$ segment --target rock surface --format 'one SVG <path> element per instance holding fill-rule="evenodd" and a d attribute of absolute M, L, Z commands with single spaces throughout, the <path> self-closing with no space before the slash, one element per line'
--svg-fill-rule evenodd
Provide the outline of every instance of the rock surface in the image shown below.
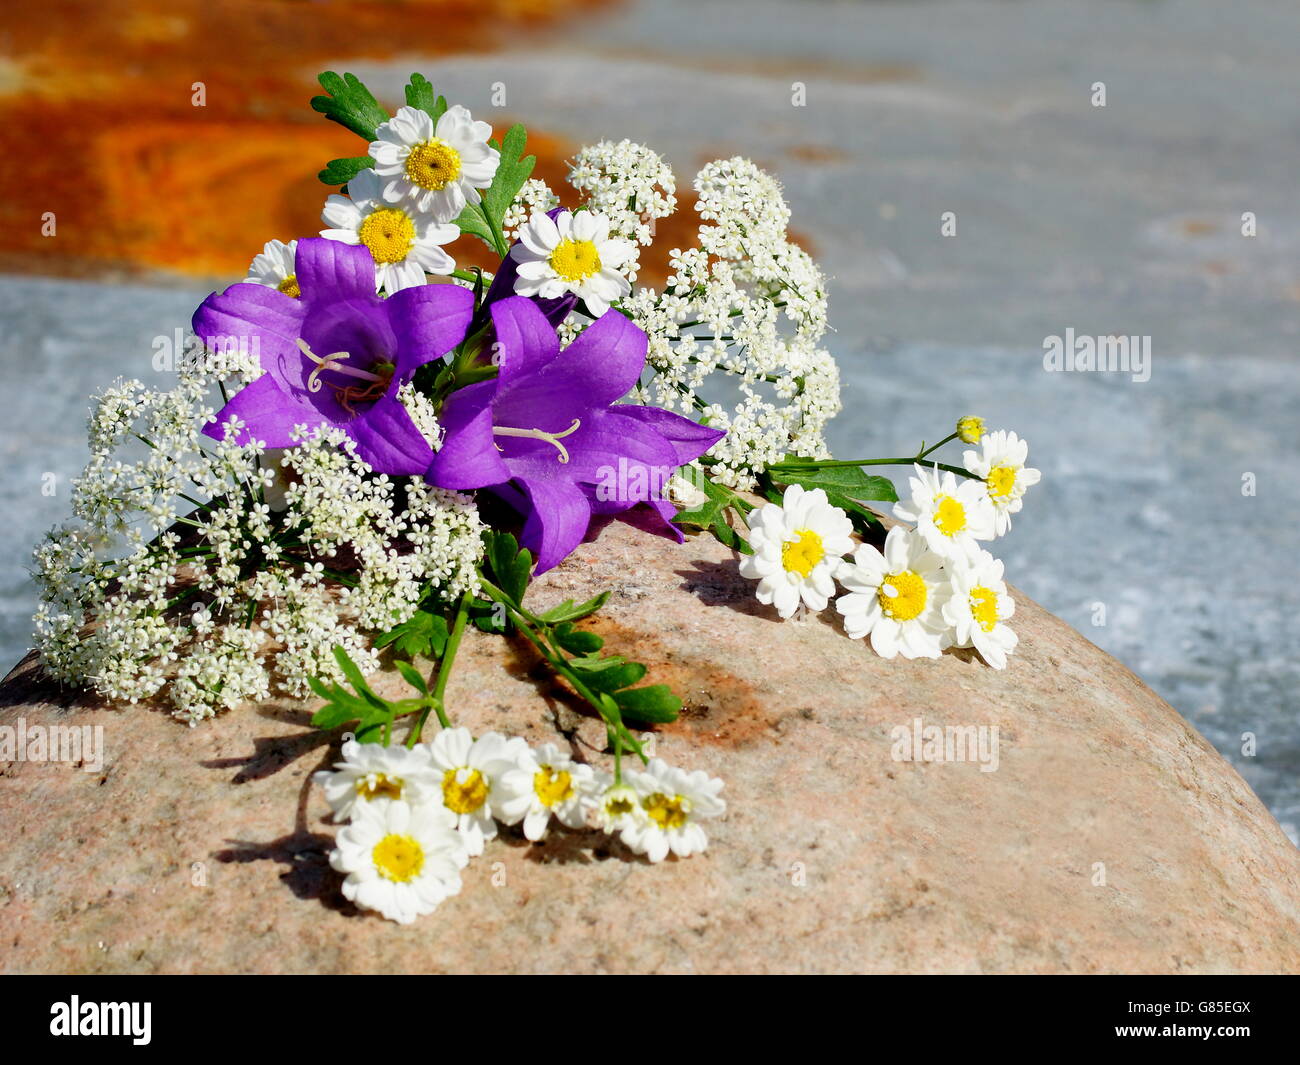
<path fill-rule="evenodd" d="M 1247 972 L 1300 970 L 1300 855 L 1243 781 L 1186 722 L 1127 670 L 1032 602 L 1019 601 L 1020 652 L 1001 674 L 962 651 L 933 662 L 884 661 L 842 635 L 833 616 L 783 624 L 757 603 L 726 550 L 702 537 L 680 548 L 616 526 L 535 584 L 536 606 L 615 588 L 609 607 L 589 626 L 650 665 L 649 681 L 667 681 L 688 703 L 681 720 L 656 735 L 657 751 L 671 762 L 724 777 L 729 808 L 704 856 L 652 866 L 597 833 L 557 833 L 538 846 L 509 829 L 467 868 L 463 893 L 409 928 L 352 909 L 326 859 L 334 832 L 310 773 L 333 760 L 335 740 L 307 727 L 310 707 L 282 701 L 244 709 L 192 730 L 145 708 L 108 709 L 52 688 L 27 661 L 0 687 L 0 725 L 102 724 L 107 754 L 98 773 L 61 763 L 13 762 L 0 768 L 0 963 L 7 972 L 809 972 Z M 599 763 L 604 731 L 552 682 L 526 643 L 471 633 L 448 694 L 457 723 L 571 743 L 580 756 Z M 999 764 L 895 762 L 891 730 L 921 717 L 926 725 L 999 727 Z M 397 693 L 402 685 L 386 675 L 376 686 Z"/>

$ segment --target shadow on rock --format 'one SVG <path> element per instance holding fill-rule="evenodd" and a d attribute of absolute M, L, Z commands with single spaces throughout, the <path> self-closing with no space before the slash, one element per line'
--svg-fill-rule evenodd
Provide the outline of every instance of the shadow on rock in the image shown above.
<path fill-rule="evenodd" d="M 674 571 L 676 575 L 683 578 L 682 589 L 698 598 L 704 605 L 725 607 L 746 615 L 781 623 L 774 611 L 758 602 L 754 595 L 755 583 L 741 576 L 734 562 L 721 563 L 696 560 L 691 563 L 693 568 Z"/>

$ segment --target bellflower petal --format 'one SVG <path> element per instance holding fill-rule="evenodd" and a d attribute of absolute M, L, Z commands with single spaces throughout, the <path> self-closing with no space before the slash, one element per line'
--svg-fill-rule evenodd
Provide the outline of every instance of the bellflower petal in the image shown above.
<path fill-rule="evenodd" d="M 343 427 L 357 445 L 357 454 L 373 469 L 397 476 L 421 474 L 426 470 L 434 454 L 432 449 L 394 393 L 390 392 L 373 404 L 364 417 L 357 417 Z"/>
<path fill-rule="evenodd" d="M 676 466 L 682 466 L 699 457 L 726 435 L 724 431 L 710 428 L 674 412 L 659 408 L 624 403 L 612 409 L 611 413 L 650 426 L 673 446 L 676 456 Z"/>
<path fill-rule="evenodd" d="M 300 241 L 296 251 L 294 272 L 304 299 L 316 303 L 329 303 L 356 298 L 373 298 L 375 294 L 374 261 L 367 247 L 360 245 L 348 245 L 332 240 L 311 239 Z"/>
<path fill-rule="evenodd" d="M 398 371 L 405 381 L 421 365 L 443 356 L 464 338 L 474 312 L 474 295 L 470 290 L 447 284 L 430 284 L 404 289 L 391 296 L 386 302 L 389 318 L 396 340 Z"/>
<path fill-rule="evenodd" d="M 573 482 L 557 479 L 547 480 L 520 478 L 518 483 L 528 497 L 532 508 L 526 519 L 521 535 L 521 544 L 533 551 L 537 559 L 536 573 L 540 574 L 552 568 L 570 554 L 581 543 L 590 523 L 591 509 L 584 492 Z"/>
<path fill-rule="evenodd" d="M 491 404 L 498 383 L 489 380 L 476 383 L 453 393 L 445 405 L 440 417 L 445 439 L 425 472 L 426 480 L 444 489 L 469 490 L 505 483 L 512 474 L 497 449 L 493 431 L 493 412 Z"/>
<path fill-rule="evenodd" d="M 648 339 L 643 331 L 619 312 L 610 310 L 581 333 L 547 368 L 547 375 L 582 380 L 584 389 L 595 403 L 608 405 L 624 397 L 636 383 L 645 365 Z"/>
<path fill-rule="evenodd" d="M 233 437 L 242 447 L 256 438 L 268 447 L 279 448 L 294 446 L 291 434 L 295 426 L 305 424 L 311 427 L 326 424 L 326 420 L 318 411 L 293 400 L 287 400 L 272 376 L 267 373 L 239 391 L 221 411 L 216 421 L 208 423 L 202 430 L 205 435 L 218 440 L 224 439 L 224 425 L 233 417 L 237 417 L 247 424 Z"/>
<path fill-rule="evenodd" d="M 298 354 L 296 343 L 306 310 L 298 300 L 267 286 L 246 282 L 233 285 L 221 293 L 212 293 L 196 311 L 192 320 L 193 331 L 211 351 L 220 351 L 236 347 L 255 355 L 263 368 L 269 371 L 280 358 Z"/>
<path fill-rule="evenodd" d="M 560 353 L 559 341 L 554 328 L 532 301 L 523 297 L 512 296 L 492 305 L 491 314 L 499 349 L 499 379 L 503 388 L 523 381 L 549 366 Z"/>

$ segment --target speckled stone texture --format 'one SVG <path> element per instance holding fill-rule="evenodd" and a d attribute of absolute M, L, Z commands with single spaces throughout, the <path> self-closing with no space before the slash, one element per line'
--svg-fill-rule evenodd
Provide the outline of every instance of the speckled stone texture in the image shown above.
<path fill-rule="evenodd" d="M 707 854 L 653 867 L 595 832 L 559 833 L 540 846 L 507 829 L 466 872 L 464 892 L 415 925 L 403 928 L 349 907 L 326 860 L 334 830 L 309 774 L 333 759 L 336 741 L 307 727 L 310 707 L 281 701 L 244 709 L 192 730 L 146 708 L 108 709 L 55 690 L 26 662 L 0 687 L 0 724 L 103 724 L 108 757 L 96 774 L 66 764 L 10 763 L 0 770 L 0 963 L 7 972 L 812 972 L 1232 972 L 1300 970 L 1300 856 L 1246 784 L 1183 719 L 1122 666 L 1030 601 L 1019 601 L 1020 653 L 1002 674 L 962 651 L 933 662 L 884 661 L 842 635 L 833 616 L 784 624 L 754 601 L 729 552 L 705 538 L 678 547 L 615 526 L 533 587 L 536 606 L 615 588 L 609 607 L 588 625 L 651 666 L 650 680 L 670 682 L 688 703 L 681 720 L 654 738 L 661 756 L 726 778 L 727 817 L 712 823 Z M 600 763 L 603 729 L 554 683 L 525 642 L 472 633 L 449 691 L 453 716 L 467 726 L 571 743 L 577 755 Z M 999 727 L 999 766 L 893 761 L 891 730 L 920 716 L 926 724 Z M 376 686 L 397 693 L 402 685 L 386 674 Z"/>

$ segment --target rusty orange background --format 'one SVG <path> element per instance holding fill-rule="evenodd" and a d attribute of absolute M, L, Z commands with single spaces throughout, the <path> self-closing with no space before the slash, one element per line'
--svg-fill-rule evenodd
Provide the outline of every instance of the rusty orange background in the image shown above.
<path fill-rule="evenodd" d="M 310 109 L 314 70 L 339 65 L 340 57 L 383 59 L 398 53 L 429 56 L 492 50 L 538 29 L 590 14 L 608 0 L 443 0 L 42 0 L 8 12 L 0 46 L 0 262 L 2 271 L 105 278 L 172 275 L 234 281 L 267 239 L 315 235 L 327 189 L 314 175 L 332 157 L 365 154 L 359 138 Z M 564 162 L 576 146 L 530 126 L 529 150 L 539 157 L 537 172 L 563 195 Z M 643 266 L 643 277 L 662 276 L 666 249 L 683 242 L 663 231 Z M 458 243 L 457 258 L 490 266 L 473 240 Z M 668 222 L 687 239 L 694 214 L 687 208 Z M 198 82 L 203 83 L 205 107 L 191 102 Z M 45 235 L 47 212 L 53 212 L 55 234 Z"/>

